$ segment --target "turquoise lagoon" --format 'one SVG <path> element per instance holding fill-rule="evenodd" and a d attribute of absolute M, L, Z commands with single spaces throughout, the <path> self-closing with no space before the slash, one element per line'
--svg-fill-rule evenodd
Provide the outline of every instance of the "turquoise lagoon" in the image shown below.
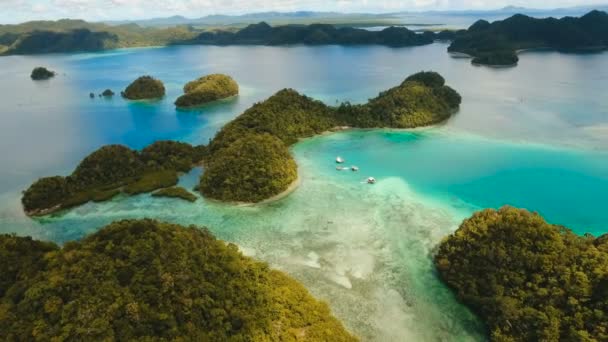
<path fill-rule="evenodd" d="M 551 222 L 598 235 L 608 232 L 608 98 L 604 95 L 608 80 L 608 54 L 575 55 L 544 52 L 523 54 L 518 68 L 500 69 L 472 67 L 467 60 L 449 58 L 445 43 L 397 50 L 383 47 L 180 47 L 122 50 L 99 53 L 0 58 L 0 158 L 0 230 L 60 242 L 77 239 L 116 219 L 150 217 L 174 222 L 208 226 L 218 237 L 238 244 L 244 253 L 266 261 L 302 281 L 316 296 L 327 301 L 337 316 L 363 340 L 475 341 L 484 339 L 481 323 L 452 297 L 435 275 L 431 260 L 433 250 L 442 238 L 456 229 L 461 220 L 480 208 L 512 205 L 540 212 Z M 302 180 L 298 189 L 282 200 L 264 205 L 235 207 L 200 199 L 196 204 L 141 195 L 100 204 L 88 204 L 56 216 L 33 220 L 24 216 L 19 203 L 20 191 L 39 176 L 69 173 L 84 155 L 104 144 L 121 143 L 138 149 L 157 139 L 172 139 L 204 144 L 221 126 L 253 104 L 288 86 L 332 105 L 340 101 L 362 102 L 419 70 L 438 70 L 465 98 L 460 113 L 442 126 L 416 130 L 353 130 L 306 139 L 293 147 Z M 211 72 L 229 73 L 242 85 L 239 98 L 191 111 L 176 111 L 172 103 L 186 81 Z M 89 100 L 88 94 L 110 88 L 118 92 L 140 74 L 151 74 L 165 81 L 169 95 L 158 102 L 127 102 L 119 98 Z M 30 82 L 28 73 L 36 65 L 46 65 L 60 74 L 50 82 Z M 360 172 L 336 171 L 334 160 L 338 154 L 360 168 Z M 185 187 L 193 187 L 202 169 L 196 169 L 179 180 Z M 369 175 L 379 179 L 374 187 L 364 183 Z"/>

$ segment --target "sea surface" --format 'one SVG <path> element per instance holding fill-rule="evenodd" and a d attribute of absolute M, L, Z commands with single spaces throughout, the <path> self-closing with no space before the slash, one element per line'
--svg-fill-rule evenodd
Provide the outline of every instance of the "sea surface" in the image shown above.
<path fill-rule="evenodd" d="M 524 52 L 518 67 L 501 69 L 472 66 L 469 60 L 449 57 L 446 44 L 438 43 L 428 46 L 397 49 L 377 46 L 357 47 L 209 47 L 193 46 L 120 50 L 96 53 L 1 57 L 0 66 L 0 233 L 14 233 L 61 243 L 80 238 L 117 219 L 150 217 L 179 223 L 206 226 L 220 238 L 238 244 L 243 252 L 287 272 L 305 284 L 315 296 L 327 301 L 346 326 L 365 341 L 481 341 L 486 338 L 480 321 L 458 302 L 439 280 L 432 266 L 432 254 L 438 243 L 477 209 L 513 205 L 541 213 L 550 222 L 570 227 L 577 233 L 608 234 L 608 53 L 586 54 L 563 54 L 555 52 Z M 314 137 L 293 146 L 302 182 L 294 192 L 275 203 L 253 206 L 233 206 L 201 200 L 194 203 L 140 196 L 87 205 L 51 217 L 32 219 L 23 216 L 19 193 L 40 176 L 67 175 L 85 155 L 106 144 L 123 144 L 139 149 L 158 139 L 172 139 L 198 144 L 208 142 L 219 128 L 256 102 L 263 100 L 286 86 L 332 105 L 346 100 L 359 104 L 421 70 L 437 70 L 464 97 L 460 112 L 444 124 L 433 128 L 410 130 L 355 130 Z M 203 75 L 217 72 L 230 74 L 241 84 L 241 94 L 235 99 L 190 111 L 177 111 L 172 103 L 186 82 Z M 169 94 L 157 102 L 128 102 L 117 96 L 110 99 L 88 97 L 109 88 L 118 93 L 134 79 L 148 73 L 164 81 Z M 33 82 L 28 78 L 32 68 L 41 65 L 59 72 L 51 81 Z M 334 159 L 339 155 L 360 168 L 359 172 L 337 171 Z M 202 171 L 199 167 L 181 178 L 181 184 L 192 189 Z M 379 180 L 374 186 L 364 183 L 370 175 Z"/>

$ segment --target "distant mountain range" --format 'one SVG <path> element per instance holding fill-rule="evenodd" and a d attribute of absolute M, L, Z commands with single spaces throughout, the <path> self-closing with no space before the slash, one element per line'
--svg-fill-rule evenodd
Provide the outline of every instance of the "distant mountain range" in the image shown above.
<path fill-rule="evenodd" d="M 306 11 L 286 12 L 263 12 L 240 15 L 211 15 L 195 18 L 189 18 L 179 15 L 167 17 L 128 21 L 105 21 L 104 23 L 111 25 L 136 24 L 146 27 L 167 27 L 181 25 L 208 26 L 243 26 L 264 21 L 272 25 L 291 24 L 329 23 L 334 24 L 358 24 L 362 26 L 378 24 L 397 24 L 403 15 L 418 15 L 473 16 L 481 18 L 493 16 L 507 16 L 517 14 L 521 14 L 538 17 L 553 16 L 580 16 L 594 9 L 608 11 L 608 3 L 602 5 L 569 7 L 552 9 L 540 9 L 512 6 L 507 6 L 503 8 L 492 10 L 457 10 L 435 11 L 406 11 L 376 14 L 368 13 L 350 13 Z"/>
<path fill-rule="evenodd" d="M 391 15 L 381 14 L 353 13 L 324 12 L 304 11 L 297 11 L 295 12 L 263 12 L 240 15 L 223 15 L 219 14 L 206 16 L 198 18 L 189 18 L 178 15 L 169 17 L 148 19 L 129 21 L 107 21 L 103 23 L 111 25 L 120 25 L 133 23 L 143 26 L 149 27 L 153 26 L 162 27 L 181 25 L 208 26 L 224 26 L 228 25 L 243 26 L 254 23 L 258 23 L 263 21 L 273 25 L 284 24 L 296 24 L 325 23 L 360 23 L 371 22 L 376 20 L 380 23 L 391 19 Z"/>

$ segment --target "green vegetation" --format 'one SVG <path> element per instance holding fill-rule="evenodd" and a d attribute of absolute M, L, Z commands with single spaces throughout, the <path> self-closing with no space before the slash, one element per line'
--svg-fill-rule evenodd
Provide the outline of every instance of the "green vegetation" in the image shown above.
<path fill-rule="evenodd" d="M 178 176 L 175 170 L 164 170 L 162 171 L 151 172 L 145 174 L 140 178 L 136 181 L 129 184 L 125 186 L 123 190 L 126 194 L 133 195 L 144 193 L 151 192 L 155 190 L 173 186 L 178 183 Z"/>
<path fill-rule="evenodd" d="M 409 77 L 400 85 L 381 93 L 364 105 L 353 106 L 347 103 L 338 108 L 337 114 L 344 125 L 359 127 L 377 127 L 412 128 L 436 124 L 446 120 L 457 110 L 461 102 L 461 97 L 456 91 L 445 85 L 445 81 L 442 76 L 434 72 L 420 72 Z"/>
<path fill-rule="evenodd" d="M 180 198 L 187 201 L 194 202 L 199 198 L 184 188 L 182 187 L 171 187 L 167 188 L 161 189 L 153 193 L 152 196 L 157 197 Z"/>
<path fill-rule="evenodd" d="M 43 67 L 37 67 L 35 68 L 34 68 L 31 74 L 31 79 L 34 80 L 46 80 L 51 78 L 55 76 L 55 72 L 49 70 Z"/>
<path fill-rule="evenodd" d="M 359 16 L 341 17 L 314 17 L 281 19 L 273 16 L 265 18 L 244 18 L 240 21 L 231 25 L 213 24 L 215 18 L 210 18 L 200 25 L 180 24 L 178 20 L 173 27 L 158 25 L 154 27 L 143 27 L 133 23 L 113 26 L 100 23 L 91 23 L 80 20 L 34 21 L 16 25 L 0 25 L 0 55 L 54 53 L 63 52 L 96 51 L 119 48 L 187 44 L 207 44 L 224 45 L 233 44 L 288 45 L 293 44 L 322 45 L 327 44 L 350 45 L 375 44 L 395 47 L 429 45 L 436 39 L 447 36 L 428 32 L 419 34 L 404 27 L 390 27 L 377 32 L 356 28 L 352 26 L 388 26 L 400 21 L 393 17 Z M 250 24 L 254 20 L 259 23 L 243 27 L 244 24 Z M 270 19 L 273 26 L 261 21 Z"/>
<path fill-rule="evenodd" d="M 270 269 L 267 265 L 243 256 L 235 245 L 216 240 L 208 230 L 192 226 L 186 227 L 150 220 L 126 220 L 113 223 L 78 242 L 69 242 L 61 250 L 57 245 L 9 235 L 0 235 L 0 339 L 4 341 L 136 341 L 351 341 L 355 340 L 332 315 L 327 305 L 314 299 L 302 285 L 281 272 Z"/>
<path fill-rule="evenodd" d="M 229 76 L 221 74 L 211 74 L 190 82 L 184 86 L 184 95 L 180 96 L 175 102 L 175 105 L 179 107 L 189 107 L 200 106 L 215 101 L 233 96 L 238 95 L 239 91 L 239 85 Z"/>
<path fill-rule="evenodd" d="M 180 26 L 168 28 L 144 28 L 133 24 L 113 26 L 97 23 L 90 23 L 80 20 L 73 20 L 65 19 L 56 21 L 34 21 L 16 25 L 0 25 L 0 53 L 4 55 L 19 54 L 33 54 L 67 52 L 92 51 L 130 47 L 169 45 L 191 40 L 203 31 L 194 30 L 188 26 Z"/>
<path fill-rule="evenodd" d="M 101 95 L 105 97 L 111 97 L 115 94 L 111 89 L 107 89 L 103 91 Z"/>
<path fill-rule="evenodd" d="M 85 158 L 68 177 L 55 176 L 42 178 L 33 183 L 23 194 L 22 203 L 27 214 L 32 216 L 45 215 L 60 210 L 80 205 L 90 201 L 102 201 L 111 199 L 122 192 L 128 195 L 133 195 L 148 192 L 175 185 L 178 181 L 177 172 L 188 172 L 194 165 L 202 160 L 205 151 L 205 147 L 194 147 L 184 143 L 168 141 L 159 141 L 150 145 L 139 152 L 120 145 L 110 145 L 102 147 Z"/>
<path fill-rule="evenodd" d="M 150 76 L 141 76 L 130 84 L 122 93 L 122 96 L 128 99 L 133 100 L 154 99 L 164 97 L 165 93 L 165 88 L 163 82 L 154 78 Z"/>
<path fill-rule="evenodd" d="M 201 146 L 194 147 L 183 143 L 165 141 L 157 142 L 138 152 L 123 146 L 111 145 L 102 148 L 85 158 L 70 176 L 42 178 L 25 191 L 22 200 L 27 215 L 41 215 L 82 204 L 92 200 L 99 201 L 112 198 L 120 191 L 132 195 L 173 186 L 177 183 L 177 172 L 187 172 L 197 163 L 204 161 L 206 166 L 198 188 L 205 196 L 223 201 L 244 202 L 259 202 L 277 195 L 286 190 L 297 178 L 297 167 L 287 148 L 301 139 L 318 134 L 338 126 L 411 128 L 435 124 L 448 119 L 459 107 L 462 98 L 457 92 L 446 85 L 442 76 L 434 72 L 422 72 L 408 77 L 402 84 L 382 93 L 364 105 L 343 104 L 337 107 L 331 107 L 289 89 L 282 90 L 267 100 L 256 104 L 221 129 L 207 147 Z M 184 89 L 188 93 L 214 91 L 219 86 L 238 90 L 236 83 L 222 75 L 211 75 L 187 84 Z"/>
<path fill-rule="evenodd" d="M 224 126 L 216 135 L 209 145 L 209 150 L 212 154 L 222 148 L 226 147 L 235 141 L 250 133 L 260 134 L 267 133 L 279 138 L 286 144 L 290 145 L 305 137 L 309 137 L 327 130 L 338 125 L 334 115 L 334 110 L 321 102 L 302 95 L 291 89 L 283 89 L 263 102 L 255 104 L 235 119 Z"/>
<path fill-rule="evenodd" d="M 456 33 L 448 51 L 465 53 L 475 57 L 472 63 L 502 66 L 516 65 L 518 61 L 517 50 L 537 48 L 550 48 L 565 51 L 604 49 L 608 47 L 608 13 L 600 11 L 593 11 L 579 18 L 567 17 L 559 19 L 552 18 L 538 19 L 518 14 L 504 20 L 491 23 L 481 20 L 477 22 L 466 31 Z"/>
<path fill-rule="evenodd" d="M 224 201 L 258 202 L 271 197 L 284 191 L 297 179 L 297 167 L 286 145 L 278 138 L 272 135 L 266 134 L 252 134 L 246 135 L 235 141 L 225 148 L 217 152 L 212 158 L 208 159 L 205 170 L 200 180 L 200 190 L 205 196 Z"/>
<path fill-rule="evenodd" d="M 331 107 L 289 89 L 282 90 L 265 101 L 256 104 L 221 129 L 209 145 L 205 155 L 206 168 L 201 180 L 199 188 L 204 195 L 218 200 L 244 202 L 258 202 L 275 196 L 286 190 L 292 182 L 297 179 L 296 166 L 287 148 L 301 139 L 322 133 L 338 126 L 410 128 L 434 124 L 447 119 L 458 109 L 461 99 L 457 92 L 445 85 L 445 79 L 435 72 L 422 72 L 409 77 L 401 85 L 384 92 L 364 105 L 343 104 L 338 107 Z"/>
<path fill-rule="evenodd" d="M 236 32 L 223 30 L 202 33 L 190 42 L 196 44 L 233 45 L 238 44 L 273 45 L 292 45 L 296 44 L 317 45 L 335 44 L 342 45 L 349 45 L 376 44 L 396 47 L 424 45 L 433 43 L 436 34 L 430 32 L 426 34 L 418 34 L 404 27 L 390 27 L 380 31 L 372 31 L 349 27 L 339 27 L 329 24 L 291 25 L 277 26 L 273 27 L 264 22 L 252 24 Z"/>
<path fill-rule="evenodd" d="M 205 146 L 195 146 L 185 143 L 173 141 L 157 141 L 146 147 L 141 152 L 141 160 L 145 163 L 147 168 L 158 170 L 175 170 L 183 172 L 188 172 L 192 167 L 192 165 L 201 161 L 205 153 Z"/>
<path fill-rule="evenodd" d="M 455 233 L 441 243 L 435 259 L 435 263 L 441 277 L 457 294 L 459 299 L 479 314 L 486 321 L 493 341 L 608 341 L 608 234 L 596 239 L 591 236 L 577 236 L 565 227 L 548 224 L 537 214 L 509 207 L 498 210 L 489 209 L 477 213 L 465 221 Z"/>

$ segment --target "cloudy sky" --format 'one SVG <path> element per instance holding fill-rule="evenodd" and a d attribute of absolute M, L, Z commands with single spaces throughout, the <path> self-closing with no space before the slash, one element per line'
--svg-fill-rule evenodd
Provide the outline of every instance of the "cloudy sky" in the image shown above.
<path fill-rule="evenodd" d="M 38 19 L 80 18 L 90 20 L 98 20 L 147 18 L 179 14 L 189 17 L 198 17 L 210 14 L 240 14 L 248 12 L 269 11 L 282 11 L 305 10 L 351 12 L 381 12 L 401 10 L 456 9 L 493 9 L 510 5 L 540 8 L 550 8 L 603 3 L 608 3 L 608 0 L 0 0 L 0 23 L 12 23 Z"/>

